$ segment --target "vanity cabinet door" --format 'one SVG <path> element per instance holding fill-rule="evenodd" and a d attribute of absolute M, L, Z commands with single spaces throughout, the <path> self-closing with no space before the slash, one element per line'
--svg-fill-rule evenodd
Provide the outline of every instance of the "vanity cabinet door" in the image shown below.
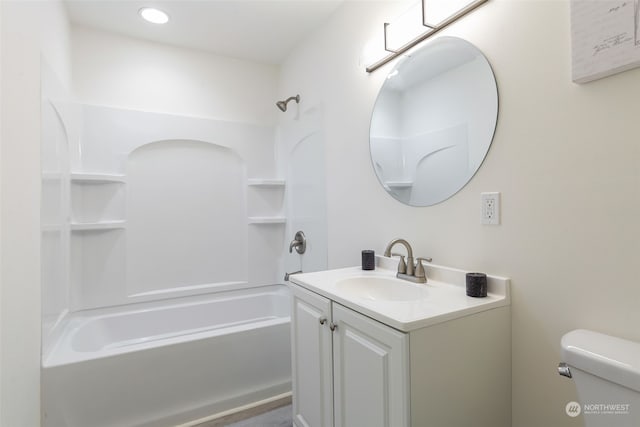
<path fill-rule="evenodd" d="M 409 414 L 409 336 L 405 334 L 338 304 L 333 302 L 333 321 L 337 326 L 333 336 L 334 354 L 334 383 L 335 427 L 352 427 L 356 426 L 377 427 L 405 427 L 410 425 Z"/>
<path fill-rule="evenodd" d="M 297 286 L 291 286 L 293 306 L 291 315 L 293 408 L 294 425 L 298 427 L 329 427 L 333 426 L 332 345 L 332 335 L 329 325 L 331 321 L 331 300 Z"/>

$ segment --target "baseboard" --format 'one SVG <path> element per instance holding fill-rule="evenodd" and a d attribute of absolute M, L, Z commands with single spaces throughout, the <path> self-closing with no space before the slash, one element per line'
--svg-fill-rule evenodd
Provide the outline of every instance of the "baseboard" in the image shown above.
<path fill-rule="evenodd" d="M 291 403 L 292 396 L 292 392 L 287 392 L 272 397 L 224 411 L 182 424 L 175 427 L 194 427 L 207 422 L 207 427 L 213 427 L 226 425 L 226 424 L 243 420 L 263 413 Z"/>
<path fill-rule="evenodd" d="M 191 427 L 244 410 L 243 408 L 250 408 L 261 405 L 291 394 L 291 380 L 281 383 L 238 395 L 229 397 L 218 401 L 194 404 L 191 408 L 183 408 L 177 411 L 174 407 L 166 413 L 157 415 L 154 419 L 148 419 L 135 423 L 131 423 L 131 427 Z"/>

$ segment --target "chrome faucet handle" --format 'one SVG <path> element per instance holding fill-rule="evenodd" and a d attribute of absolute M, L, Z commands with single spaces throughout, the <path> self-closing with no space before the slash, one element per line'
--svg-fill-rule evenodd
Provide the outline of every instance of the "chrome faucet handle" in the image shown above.
<path fill-rule="evenodd" d="M 293 253 L 292 252 L 295 247 L 297 254 L 304 254 L 306 250 L 306 237 L 303 231 L 297 231 L 293 239 L 290 243 L 289 248 L 289 253 Z"/>
<path fill-rule="evenodd" d="M 415 277 L 419 279 L 425 279 L 423 280 L 425 281 L 421 283 L 426 283 L 426 275 L 422 261 L 431 262 L 433 258 L 427 257 L 428 258 L 418 257 L 417 259 L 416 257 L 416 262 Z"/>
<path fill-rule="evenodd" d="M 407 269 L 407 266 L 405 262 L 404 255 L 396 253 L 392 253 L 391 256 L 396 256 L 400 257 L 400 260 L 399 260 L 397 272 L 403 274 L 405 274 Z"/>
<path fill-rule="evenodd" d="M 409 276 L 415 276 L 415 270 L 414 259 L 412 256 L 408 255 L 407 258 L 407 269 L 406 274 Z"/>

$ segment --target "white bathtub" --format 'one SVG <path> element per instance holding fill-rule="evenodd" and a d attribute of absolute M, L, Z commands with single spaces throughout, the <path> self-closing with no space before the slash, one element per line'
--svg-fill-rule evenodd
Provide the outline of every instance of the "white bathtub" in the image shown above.
<path fill-rule="evenodd" d="M 43 361 L 43 415 L 45 427 L 143 427 L 172 426 L 287 392 L 291 390 L 289 292 L 285 285 L 274 285 L 157 303 L 149 303 L 74 313 L 68 318 L 56 343 Z"/>

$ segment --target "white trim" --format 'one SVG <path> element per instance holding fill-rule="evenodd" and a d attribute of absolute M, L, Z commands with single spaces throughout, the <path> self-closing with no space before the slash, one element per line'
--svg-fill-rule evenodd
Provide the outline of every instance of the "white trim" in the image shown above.
<path fill-rule="evenodd" d="M 286 392 L 272 397 L 224 411 L 205 417 L 182 424 L 175 427 L 193 427 L 203 423 L 218 419 L 241 412 L 255 408 L 264 405 L 271 403 L 278 400 L 287 398 L 292 396 L 292 392 Z"/>

